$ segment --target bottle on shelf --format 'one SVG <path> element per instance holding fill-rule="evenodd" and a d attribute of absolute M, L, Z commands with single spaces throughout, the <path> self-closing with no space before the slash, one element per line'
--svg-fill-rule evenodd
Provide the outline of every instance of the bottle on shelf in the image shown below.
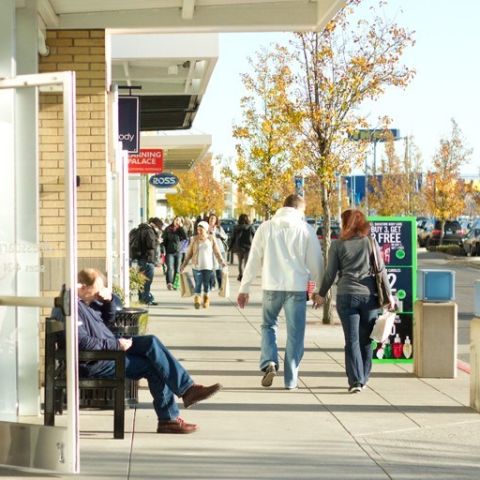
<path fill-rule="evenodd" d="M 392 350 L 390 342 L 391 341 L 387 338 L 383 345 L 384 353 L 384 358 L 392 358 Z"/>
<path fill-rule="evenodd" d="M 410 358 L 412 354 L 412 345 L 409 336 L 406 336 L 405 342 L 403 346 L 403 354 L 406 359 Z"/>
<path fill-rule="evenodd" d="M 403 346 L 399 335 L 398 332 L 395 336 L 394 342 L 392 346 L 392 350 L 393 356 L 395 359 L 399 359 L 402 355 L 403 351 Z"/>

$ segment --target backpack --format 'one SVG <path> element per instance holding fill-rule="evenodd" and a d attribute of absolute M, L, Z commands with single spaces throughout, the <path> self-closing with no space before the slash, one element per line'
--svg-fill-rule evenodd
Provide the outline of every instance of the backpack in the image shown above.
<path fill-rule="evenodd" d="M 142 253 L 142 237 L 141 232 L 139 227 L 134 227 L 129 233 L 129 253 L 130 259 L 134 260 L 135 259 L 139 259 Z"/>

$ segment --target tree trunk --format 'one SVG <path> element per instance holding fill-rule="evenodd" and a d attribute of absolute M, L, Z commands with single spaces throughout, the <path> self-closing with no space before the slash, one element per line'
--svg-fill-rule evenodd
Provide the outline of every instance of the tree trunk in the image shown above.
<path fill-rule="evenodd" d="M 324 232 L 322 244 L 322 248 L 324 261 L 324 268 L 326 268 L 329 250 L 330 250 L 331 240 L 331 212 L 329 200 L 330 195 L 328 186 L 322 183 L 321 186 L 321 201 L 324 214 L 323 221 Z M 326 295 L 323 310 L 323 315 L 322 322 L 325 324 L 329 324 L 333 323 L 332 314 L 332 296 L 330 292 Z"/>
<path fill-rule="evenodd" d="M 445 225 L 446 221 L 445 220 L 441 220 L 440 225 L 440 230 L 439 245 L 443 245 L 443 242 L 445 234 Z"/>

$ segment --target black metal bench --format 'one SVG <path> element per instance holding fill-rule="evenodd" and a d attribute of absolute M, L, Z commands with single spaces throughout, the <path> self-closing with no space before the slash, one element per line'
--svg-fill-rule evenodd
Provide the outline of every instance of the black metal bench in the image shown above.
<path fill-rule="evenodd" d="M 66 378 L 64 341 L 65 335 L 63 322 L 52 318 L 47 318 L 45 332 L 45 385 L 44 424 L 53 426 L 55 422 L 55 413 L 63 414 L 64 394 L 66 387 Z M 114 438 L 124 439 L 125 411 L 125 351 L 79 351 L 79 361 L 115 360 L 115 376 L 111 378 L 79 378 L 79 387 L 80 391 L 96 389 L 102 389 L 110 391 L 113 397 L 114 421 Z"/>

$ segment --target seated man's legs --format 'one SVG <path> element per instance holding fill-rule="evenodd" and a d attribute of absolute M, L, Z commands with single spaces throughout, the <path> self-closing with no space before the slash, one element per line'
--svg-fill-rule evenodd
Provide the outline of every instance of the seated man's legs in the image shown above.
<path fill-rule="evenodd" d="M 146 357 L 142 356 L 128 354 L 126 358 L 126 377 L 135 380 L 142 378 L 146 378 L 148 383 L 149 389 L 153 398 L 153 404 L 158 420 L 173 420 L 177 418 L 179 414 L 179 410 L 177 406 L 173 392 L 167 385 L 164 378 L 153 368 L 151 362 Z"/>
<path fill-rule="evenodd" d="M 187 372 L 166 347 L 162 344 L 158 338 L 152 335 L 146 335 L 144 336 L 135 336 L 131 347 L 127 352 L 128 359 L 132 356 L 139 356 L 147 359 L 153 372 L 163 381 L 174 394 L 180 397 L 193 385 L 193 381 Z M 136 363 L 134 362 L 132 366 L 132 374 L 135 375 L 135 369 Z M 127 365 L 127 377 L 129 377 L 129 369 Z M 141 374 L 138 378 L 145 375 Z"/>
<path fill-rule="evenodd" d="M 221 385 L 217 384 L 205 386 L 195 384 L 188 373 L 156 336 L 147 335 L 134 337 L 132 345 L 127 351 L 126 377 L 134 379 L 146 378 L 153 397 L 153 403 L 159 422 L 157 433 L 190 433 L 196 430 L 196 425 L 184 423 L 178 416 L 179 412 L 173 395 L 182 397 L 185 409 L 212 396 L 220 390 Z"/>

